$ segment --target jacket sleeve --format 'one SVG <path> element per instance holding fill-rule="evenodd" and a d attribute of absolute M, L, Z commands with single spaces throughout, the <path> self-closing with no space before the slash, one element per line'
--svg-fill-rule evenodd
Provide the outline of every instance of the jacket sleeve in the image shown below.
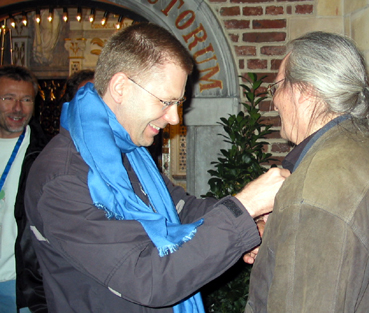
<path fill-rule="evenodd" d="M 91 277 L 125 299 L 145 306 L 158 307 L 172 305 L 188 296 L 205 284 L 221 274 L 238 260 L 242 254 L 260 243 L 258 231 L 252 218 L 235 198 L 229 197 L 216 202 L 211 200 L 212 209 L 204 215 L 204 224 L 199 227 L 193 239 L 185 243 L 175 252 L 161 258 L 139 222 L 126 220 L 120 221 L 107 219 L 103 211 L 93 206 L 86 184 L 76 176 L 66 175 L 52 180 L 44 185 L 41 196 L 29 188 L 28 203 L 37 203 L 37 209 L 29 213 L 33 224 L 46 239 L 45 244 L 77 270 Z M 190 198 L 194 210 L 200 203 Z"/>
<path fill-rule="evenodd" d="M 194 196 L 188 194 L 182 187 L 174 185 L 165 175 L 162 175 L 168 189 L 175 205 L 180 218 L 182 224 L 191 223 L 196 220 L 200 218 L 205 214 L 214 208 L 214 204 L 218 201 L 214 198 L 209 198 L 199 199 Z M 244 208 L 240 202 L 239 207 Z"/>

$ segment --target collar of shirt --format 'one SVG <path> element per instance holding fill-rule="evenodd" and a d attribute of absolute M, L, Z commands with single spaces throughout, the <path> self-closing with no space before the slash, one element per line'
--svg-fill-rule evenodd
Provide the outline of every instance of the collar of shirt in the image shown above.
<path fill-rule="evenodd" d="M 287 154 L 287 155 L 282 162 L 282 167 L 289 170 L 292 173 L 294 169 L 296 163 L 299 158 L 305 147 L 309 142 L 315 133 L 305 139 L 299 144 L 293 148 L 291 152 Z"/>

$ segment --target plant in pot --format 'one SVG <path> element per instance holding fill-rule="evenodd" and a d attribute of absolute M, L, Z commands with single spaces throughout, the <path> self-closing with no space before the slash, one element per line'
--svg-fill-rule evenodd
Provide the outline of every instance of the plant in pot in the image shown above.
<path fill-rule="evenodd" d="M 258 104 L 262 101 L 266 99 L 266 92 L 259 92 L 258 90 L 266 76 L 258 78 L 256 74 L 252 73 L 247 73 L 246 83 L 239 84 L 247 101 L 242 103 L 244 110 L 241 110 L 237 115 L 231 114 L 228 118 L 222 117 L 218 123 L 223 127 L 225 134 L 218 134 L 224 137 L 224 141 L 229 143 L 229 148 L 220 150 L 220 157 L 212 163 L 215 167 L 207 172 L 211 175 L 209 182 L 210 190 L 205 196 L 210 197 L 214 197 L 219 199 L 226 196 L 235 194 L 241 190 L 246 184 L 255 179 L 267 170 L 263 165 L 273 160 L 271 154 L 264 151 L 265 137 L 272 132 L 271 125 L 267 125 L 263 123 Z M 249 278 L 252 265 L 246 264 L 241 260 L 218 278 L 204 287 L 202 291 L 205 308 L 208 313 L 243 313 L 248 295 Z"/>

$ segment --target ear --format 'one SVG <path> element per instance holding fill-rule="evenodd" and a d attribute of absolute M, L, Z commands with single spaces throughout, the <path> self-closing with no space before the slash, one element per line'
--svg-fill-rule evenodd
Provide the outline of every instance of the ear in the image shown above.
<path fill-rule="evenodd" d="M 306 86 L 304 90 L 300 90 L 299 88 L 295 89 L 297 90 L 298 98 L 298 103 L 301 104 L 305 102 L 311 102 L 315 97 L 315 93 L 316 95 L 314 88 L 310 86 Z"/>
<path fill-rule="evenodd" d="M 112 99 L 117 103 L 121 103 L 123 99 L 125 89 L 128 83 L 128 78 L 124 73 L 120 72 L 117 72 L 111 79 L 109 83 L 109 92 Z"/>

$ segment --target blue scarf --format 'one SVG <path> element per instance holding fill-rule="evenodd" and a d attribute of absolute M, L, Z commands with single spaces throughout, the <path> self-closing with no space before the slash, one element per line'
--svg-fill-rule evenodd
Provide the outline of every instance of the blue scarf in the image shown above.
<path fill-rule="evenodd" d="M 203 219 L 191 224 L 181 225 L 173 201 L 161 176 L 151 156 L 145 147 L 138 147 L 132 142 L 128 133 L 117 120 L 115 115 L 97 93 L 92 84 L 88 83 L 79 90 L 71 102 L 63 104 L 61 119 L 61 126 L 69 131 L 77 150 L 89 167 L 88 180 L 88 187 L 95 206 L 105 210 L 108 218 L 122 220 L 135 220 L 139 221 L 158 250 L 160 257 L 175 252 L 183 243 L 192 239 L 196 232 L 197 227 L 203 224 Z M 125 153 L 150 201 L 151 206 L 146 205 L 134 192 L 126 170 L 122 163 L 121 153 Z M 204 312 L 200 294 L 198 293 L 193 297 L 175 306 L 173 312 Z"/>

